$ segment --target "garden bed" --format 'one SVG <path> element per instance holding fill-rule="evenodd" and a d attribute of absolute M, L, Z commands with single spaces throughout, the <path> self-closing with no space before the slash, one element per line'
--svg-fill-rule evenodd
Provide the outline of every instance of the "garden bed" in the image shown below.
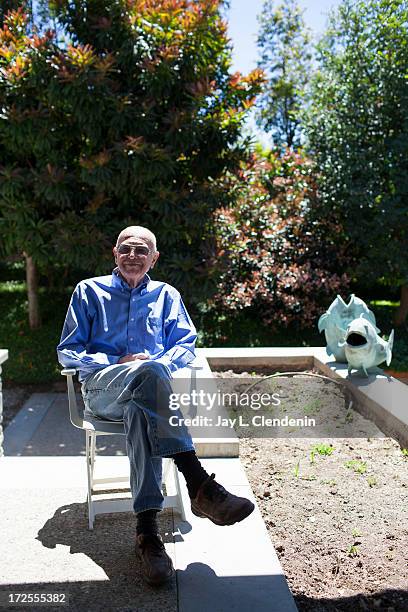
<path fill-rule="evenodd" d="M 256 497 L 267 528 L 300 611 L 325 611 L 344 610 L 355 612 L 362 610 L 400 611 L 408 609 L 408 509 L 407 505 L 408 483 L 408 457 L 394 440 L 383 436 L 374 424 L 366 421 L 349 404 L 349 400 L 339 385 L 317 378 L 294 378 L 282 377 L 263 382 L 259 389 L 279 392 L 288 410 L 297 409 L 309 414 L 324 415 L 331 421 L 335 413 L 339 423 L 349 422 L 355 426 L 354 437 L 301 438 L 299 431 L 289 432 L 287 438 L 247 438 L 240 429 L 240 457 Z M 242 392 L 242 379 L 250 375 L 230 372 L 214 374 L 230 381 L 230 388 Z M 369 432 L 369 436 L 358 433 L 361 429 Z"/>

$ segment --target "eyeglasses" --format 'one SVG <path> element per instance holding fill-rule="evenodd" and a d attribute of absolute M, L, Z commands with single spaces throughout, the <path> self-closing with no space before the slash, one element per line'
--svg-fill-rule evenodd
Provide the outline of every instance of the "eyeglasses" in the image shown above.
<path fill-rule="evenodd" d="M 147 257 L 149 255 L 150 251 L 147 247 L 141 246 L 135 246 L 124 244 L 122 244 L 117 247 L 117 252 L 121 255 L 128 255 L 133 251 L 134 255 L 139 256 Z"/>

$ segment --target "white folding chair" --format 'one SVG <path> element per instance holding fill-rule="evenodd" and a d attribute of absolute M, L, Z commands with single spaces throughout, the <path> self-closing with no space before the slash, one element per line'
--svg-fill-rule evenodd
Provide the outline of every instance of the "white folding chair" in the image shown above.
<path fill-rule="evenodd" d="M 79 413 L 73 378 L 77 374 L 77 369 L 62 369 L 61 374 L 67 377 L 69 412 L 72 425 L 85 431 L 86 439 L 86 461 L 88 494 L 87 494 L 89 529 L 93 529 L 95 516 L 99 514 L 130 511 L 134 510 L 132 498 L 123 498 L 123 494 L 130 493 L 129 476 L 118 476 L 107 478 L 96 478 L 94 474 L 95 470 L 96 448 L 96 438 L 100 435 L 125 435 L 124 425 L 123 421 L 109 421 L 93 417 L 84 419 Z M 164 459 L 163 481 L 166 486 L 166 494 L 171 488 L 171 472 L 173 472 L 175 491 L 174 495 L 165 494 L 164 499 L 164 507 L 172 507 L 180 512 L 182 520 L 186 519 L 179 479 L 179 473 L 172 459 Z M 115 494 L 111 495 L 109 499 L 100 499 L 101 494 L 105 494 L 110 489 L 115 490 Z M 111 485 L 107 488 L 98 489 L 101 485 Z M 126 483 L 125 488 L 122 483 Z"/>

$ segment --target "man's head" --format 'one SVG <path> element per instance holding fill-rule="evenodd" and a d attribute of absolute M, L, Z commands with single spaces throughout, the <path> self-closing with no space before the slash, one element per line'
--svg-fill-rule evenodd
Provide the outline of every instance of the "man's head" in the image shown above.
<path fill-rule="evenodd" d="M 117 239 L 116 245 L 113 249 L 116 264 L 121 275 L 131 287 L 136 287 L 150 268 L 153 268 L 159 256 L 157 249 L 155 235 L 149 230 L 141 226 L 130 226 L 121 231 Z"/>

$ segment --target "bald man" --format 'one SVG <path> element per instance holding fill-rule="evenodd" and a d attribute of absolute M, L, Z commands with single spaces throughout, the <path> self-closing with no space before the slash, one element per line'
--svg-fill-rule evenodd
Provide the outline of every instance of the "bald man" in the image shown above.
<path fill-rule="evenodd" d="M 120 232 L 113 253 L 116 265 L 111 275 L 87 279 L 78 284 L 71 299 L 57 351 L 59 361 L 65 368 L 78 368 L 86 414 L 110 420 L 124 420 L 134 512 L 137 516 L 135 545 L 145 580 L 153 586 L 162 585 L 174 575 L 174 568 L 158 533 L 157 514 L 163 507 L 162 482 L 162 457 L 171 457 L 186 480 L 193 513 L 218 525 L 231 525 L 246 518 L 255 508 L 251 501 L 231 494 L 204 470 L 196 455 L 191 437 L 185 426 L 171 427 L 169 418 L 175 414 L 169 407 L 171 373 L 189 364 L 195 357 L 196 331 L 177 290 L 165 283 L 151 280 L 147 272 L 154 268 L 159 256 L 155 236 L 149 229 L 139 226 L 130 226 Z"/>

